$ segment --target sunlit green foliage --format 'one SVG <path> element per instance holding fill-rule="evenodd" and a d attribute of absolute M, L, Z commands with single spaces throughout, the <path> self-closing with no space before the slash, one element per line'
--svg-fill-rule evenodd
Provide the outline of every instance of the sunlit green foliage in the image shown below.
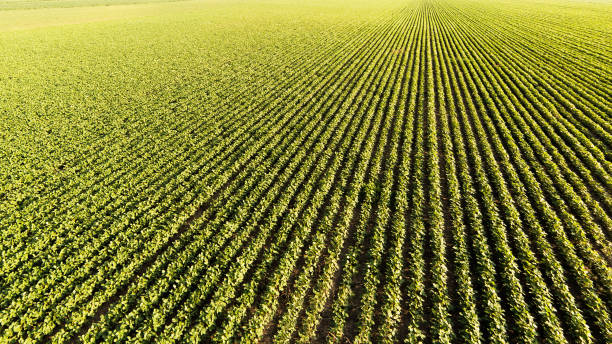
<path fill-rule="evenodd" d="M 0 0 L 0 343 L 70 342 L 105 343 L 129 342 L 420 343 L 587 343 L 612 342 L 612 49 L 612 5 L 605 2 L 501 0 L 326 0 L 192 0 L 180 1 L 116 0 Z"/>

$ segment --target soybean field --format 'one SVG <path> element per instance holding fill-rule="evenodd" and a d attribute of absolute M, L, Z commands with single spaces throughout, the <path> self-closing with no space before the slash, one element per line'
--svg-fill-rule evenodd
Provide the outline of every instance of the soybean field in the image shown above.
<path fill-rule="evenodd" d="M 612 343 L 612 2 L 604 0 L 183 0 L 0 0 L 0 343 Z"/>

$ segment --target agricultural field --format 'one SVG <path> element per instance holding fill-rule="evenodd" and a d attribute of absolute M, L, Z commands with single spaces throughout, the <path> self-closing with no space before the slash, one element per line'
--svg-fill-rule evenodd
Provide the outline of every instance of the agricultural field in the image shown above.
<path fill-rule="evenodd" d="M 546 0 L 32 0 L 0 0 L 0 343 L 612 343 L 612 1 Z"/>

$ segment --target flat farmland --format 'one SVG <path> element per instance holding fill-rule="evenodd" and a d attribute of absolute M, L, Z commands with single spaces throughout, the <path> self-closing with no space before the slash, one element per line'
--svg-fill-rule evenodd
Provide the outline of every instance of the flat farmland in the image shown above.
<path fill-rule="evenodd" d="M 612 3 L 607 1 L 537 0 L 302 0 L 45 0 L 0 0 L 0 343 L 612 343 Z"/>

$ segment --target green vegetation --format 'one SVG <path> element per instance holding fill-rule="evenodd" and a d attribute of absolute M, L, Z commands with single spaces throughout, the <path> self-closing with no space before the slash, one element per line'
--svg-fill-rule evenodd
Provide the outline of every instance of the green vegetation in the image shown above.
<path fill-rule="evenodd" d="M 126 342 L 423 343 L 611 343 L 612 333 L 612 3 L 563 0 L 355 0 L 150 1 L 146 0 L 0 0 L 0 343 L 66 342 L 109 343 Z"/>

